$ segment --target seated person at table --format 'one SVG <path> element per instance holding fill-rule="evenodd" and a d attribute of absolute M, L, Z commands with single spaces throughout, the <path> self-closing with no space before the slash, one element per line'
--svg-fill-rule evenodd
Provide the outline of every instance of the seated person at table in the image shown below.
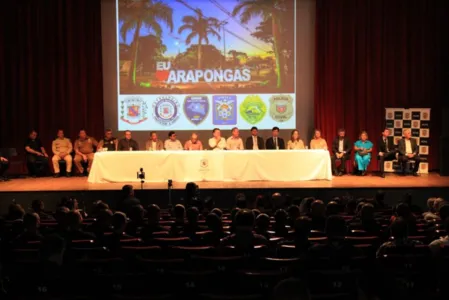
<path fill-rule="evenodd" d="M 399 157 L 399 161 L 402 165 L 403 174 L 405 174 L 407 162 L 410 160 L 414 160 L 415 162 L 413 170 L 412 169 L 413 176 L 419 176 L 417 172 L 418 172 L 420 163 L 419 148 L 415 139 L 411 138 L 411 130 L 407 128 L 404 132 L 404 138 L 399 141 L 398 146 Z"/>
<path fill-rule="evenodd" d="M 177 139 L 176 134 L 174 131 L 170 131 L 168 134 L 169 139 L 168 139 L 164 142 L 164 146 L 165 150 L 170 150 L 174 151 L 179 150 L 183 150 L 183 147 L 180 141 L 178 140 Z"/>
<path fill-rule="evenodd" d="M 65 138 L 63 130 L 58 130 L 57 134 L 57 138 L 52 142 L 52 150 L 53 154 L 52 160 L 54 171 L 54 177 L 60 177 L 60 170 L 59 161 L 64 160 L 66 164 L 66 177 L 70 177 L 72 166 L 72 158 L 71 154 L 73 149 L 71 141 L 67 138 Z"/>
<path fill-rule="evenodd" d="M 350 158 L 351 148 L 351 144 L 349 140 L 345 135 L 345 129 L 338 129 L 338 136 L 333 140 L 332 147 L 332 154 L 331 158 L 332 164 L 332 169 L 333 173 L 337 176 L 341 176 L 345 173 L 345 169 L 346 161 Z M 336 162 L 338 160 L 340 160 L 340 170 L 337 171 Z"/>
<path fill-rule="evenodd" d="M 273 127 L 272 130 L 272 137 L 268 138 L 266 142 L 266 149 L 269 150 L 281 150 L 285 149 L 285 143 L 283 139 L 279 137 L 279 131 L 280 131 L 278 127 Z"/>
<path fill-rule="evenodd" d="M 150 134 L 150 138 L 147 140 L 146 145 L 146 150 L 151 151 L 159 151 L 164 150 L 164 146 L 163 142 L 160 139 L 159 140 L 156 132 L 152 131 Z"/>
<path fill-rule="evenodd" d="M 2 153 L 0 153 L 0 182 L 2 181 L 6 181 L 8 180 L 6 176 L 4 175 L 8 169 L 9 167 L 9 163 L 8 159 L 2 156 Z"/>
<path fill-rule="evenodd" d="M 372 141 L 371 143 L 368 139 L 368 135 L 366 131 L 362 131 L 360 135 L 360 139 L 354 144 L 355 157 L 355 161 L 356 161 L 358 170 L 361 174 L 363 176 L 367 175 L 366 174 L 367 168 L 370 162 L 371 158 L 371 154 L 373 146 Z"/>
<path fill-rule="evenodd" d="M 192 133 L 190 140 L 187 141 L 184 146 L 184 150 L 203 150 L 202 142 L 198 140 L 198 136 L 196 133 Z"/>
<path fill-rule="evenodd" d="M 380 166 L 380 176 L 384 178 L 385 177 L 384 170 L 384 161 L 390 161 L 395 159 L 396 157 L 396 151 L 393 139 L 394 138 L 390 136 L 390 131 L 387 127 L 382 133 L 382 135 L 378 143 L 378 158 Z"/>
<path fill-rule="evenodd" d="M 98 148 L 102 151 L 117 151 L 118 141 L 112 134 L 112 130 L 110 129 L 106 129 L 105 132 L 104 138 L 99 141 Z"/>
<path fill-rule="evenodd" d="M 88 136 L 85 130 L 83 128 L 79 133 L 79 138 L 75 142 L 73 147 L 76 154 L 75 153 L 74 163 L 81 177 L 84 173 L 84 168 L 81 162 L 87 162 L 88 164 L 87 169 L 87 173 L 89 173 L 93 162 L 94 156 L 94 147 L 98 146 L 98 142 L 93 138 Z"/>
<path fill-rule="evenodd" d="M 317 149 L 328 150 L 328 148 L 326 140 L 321 137 L 321 130 L 317 129 L 315 129 L 314 134 L 314 136 L 310 143 L 310 149 L 317 150 Z"/>
<path fill-rule="evenodd" d="M 131 131 L 127 130 L 126 132 L 125 130 L 125 137 L 118 142 L 117 150 L 120 151 L 139 151 L 139 146 L 138 144 L 132 137 Z"/>
<path fill-rule="evenodd" d="M 305 148 L 304 143 L 300 138 L 299 133 L 300 132 L 296 129 L 291 132 L 291 137 L 287 144 L 287 149 L 290 150 L 296 150 L 303 149 Z"/>
<path fill-rule="evenodd" d="M 249 150 L 260 150 L 264 149 L 264 143 L 263 138 L 258 136 L 258 128 L 256 127 L 252 127 L 250 131 L 251 131 L 251 136 L 247 138 L 246 143 L 246 149 Z"/>
<path fill-rule="evenodd" d="M 25 146 L 27 162 L 27 166 L 30 176 L 35 177 L 40 173 L 46 172 L 48 169 L 48 155 L 45 150 L 40 140 L 36 131 L 32 130 L 29 135 L 29 136 L 25 142 Z"/>
<path fill-rule="evenodd" d="M 216 128 L 214 128 L 212 132 L 213 133 L 213 137 L 209 139 L 208 143 L 211 149 L 214 150 L 226 150 L 226 142 L 225 138 L 221 137 L 221 133 L 220 129 Z"/>
<path fill-rule="evenodd" d="M 243 142 L 239 135 L 239 130 L 237 127 L 233 127 L 235 128 L 232 128 L 232 136 L 227 139 L 227 147 L 226 145 L 227 150 L 244 150 Z"/>

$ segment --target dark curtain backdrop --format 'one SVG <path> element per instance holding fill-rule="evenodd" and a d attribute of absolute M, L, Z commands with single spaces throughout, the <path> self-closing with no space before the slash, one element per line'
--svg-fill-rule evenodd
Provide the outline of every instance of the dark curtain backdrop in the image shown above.
<path fill-rule="evenodd" d="M 449 40 L 449 1 L 429 0 L 317 0 L 316 35 L 315 110 L 315 126 L 321 129 L 328 143 L 332 142 L 338 128 L 345 127 L 350 138 L 355 140 L 361 130 L 367 130 L 371 140 L 376 144 L 384 125 L 386 107 L 431 107 L 431 144 L 429 160 L 431 169 L 438 168 L 439 139 L 441 132 L 441 104 L 447 100 Z M 378 169 L 375 154 L 370 169 Z"/>
<path fill-rule="evenodd" d="M 0 147 L 16 147 L 24 154 L 23 143 L 30 129 L 35 128 L 39 133 L 48 152 L 58 127 L 64 129 L 67 136 L 73 140 L 80 128 L 85 128 L 89 134 L 98 137 L 102 136 L 103 128 L 103 104 L 101 38 L 101 11 L 100 0 L 16 0 L 3 3 L 0 15 L 0 116 L 1 120 L 0 133 Z"/>

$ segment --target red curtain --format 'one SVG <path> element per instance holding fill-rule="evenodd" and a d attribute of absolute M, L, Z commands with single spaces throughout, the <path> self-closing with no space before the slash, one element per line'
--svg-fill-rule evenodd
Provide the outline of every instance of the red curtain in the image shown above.
<path fill-rule="evenodd" d="M 0 13 L 0 116 L 1 120 L 0 133 L 0 147 L 16 147 L 23 153 L 23 143 L 30 129 L 35 128 L 39 133 L 44 144 L 48 151 L 58 128 L 64 129 L 67 136 L 73 140 L 80 128 L 85 128 L 89 134 L 98 137 L 103 133 L 103 104 L 101 40 L 101 9 L 100 0 L 17 0 L 4 3 Z"/>
<path fill-rule="evenodd" d="M 447 100 L 448 73 L 449 43 L 449 1 L 427 0 L 317 0 L 316 27 L 315 108 L 315 126 L 321 129 L 328 143 L 332 142 L 338 128 L 343 127 L 351 139 L 356 140 L 361 130 L 367 130 L 371 140 L 376 144 L 385 123 L 385 107 L 400 107 L 411 108 L 416 107 L 431 108 L 431 140 L 429 160 L 431 169 L 438 168 L 439 139 L 441 132 L 441 103 Z M 370 169 L 377 169 L 375 154 Z"/>

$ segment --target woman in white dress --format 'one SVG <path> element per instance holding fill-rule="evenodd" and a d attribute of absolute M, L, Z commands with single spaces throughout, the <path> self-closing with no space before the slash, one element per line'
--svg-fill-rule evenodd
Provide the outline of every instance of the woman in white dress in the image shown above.
<path fill-rule="evenodd" d="M 303 149 L 305 148 L 304 143 L 300 138 L 298 130 L 293 130 L 291 134 L 291 137 L 287 144 L 287 149 L 290 150 L 296 150 Z"/>

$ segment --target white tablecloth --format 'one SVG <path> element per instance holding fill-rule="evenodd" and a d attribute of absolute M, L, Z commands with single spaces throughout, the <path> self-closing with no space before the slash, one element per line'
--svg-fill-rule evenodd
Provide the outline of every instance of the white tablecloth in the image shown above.
<path fill-rule="evenodd" d="M 143 168 L 146 174 L 145 182 L 165 182 L 169 179 L 180 182 L 199 181 L 289 181 L 312 180 L 332 180 L 330 157 L 328 151 L 318 150 L 285 150 L 281 151 L 271 150 L 244 150 L 242 151 L 157 151 L 113 152 L 100 152 L 96 153 L 88 181 L 92 183 L 123 182 L 139 182 L 137 175 L 138 169 Z"/>

